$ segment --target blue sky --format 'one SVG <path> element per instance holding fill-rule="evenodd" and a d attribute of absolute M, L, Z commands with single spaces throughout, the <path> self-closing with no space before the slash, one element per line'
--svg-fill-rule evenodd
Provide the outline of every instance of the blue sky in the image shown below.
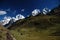
<path fill-rule="evenodd" d="M 35 9 L 40 9 L 41 10 L 46 7 L 50 9 L 52 9 L 59 5 L 60 4 L 60 0 L 0 0 L 0 12 L 2 10 L 7 12 L 7 14 L 1 15 L 0 16 L 0 20 L 1 20 L 6 16 L 14 17 L 18 14 L 22 14 L 22 15 L 26 16 L 30 14 L 31 14 L 31 12 Z"/>

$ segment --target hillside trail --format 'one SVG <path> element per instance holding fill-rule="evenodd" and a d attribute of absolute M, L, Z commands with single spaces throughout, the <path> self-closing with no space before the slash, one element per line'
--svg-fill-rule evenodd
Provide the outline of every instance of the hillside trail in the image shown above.
<path fill-rule="evenodd" d="M 6 39 L 9 40 L 17 40 L 12 36 L 14 35 L 11 35 L 8 31 L 6 34 Z"/>

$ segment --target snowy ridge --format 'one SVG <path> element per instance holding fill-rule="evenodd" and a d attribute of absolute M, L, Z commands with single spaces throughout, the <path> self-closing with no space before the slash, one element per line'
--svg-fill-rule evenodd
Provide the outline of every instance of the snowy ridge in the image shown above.
<path fill-rule="evenodd" d="M 42 12 L 43 12 L 44 16 L 45 15 L 51 11 L 50 9 L 46 8 L 44 8 Z"/>
<path fill-rule="evenodd" d="M 36 9 L 32 11 L 32 16 L 36 16 L 37 15 L 41 12 L 40 11 L 39 9 Z"/>
<path fill-rule="evenodd" d="M 38 9 L 36 9 L 32 11 L 32 16 L 35 16 L 39 14 L 40 12 L 41 14 L 41 11 Z M 42 11 L 42 14 L 46 15 L 46 14 L 50 12 L 51 10 L 47 8 L 44 8 Z"/>
<path fill-rule="evenodd" d="M 3 20 L 0 21 L 1 24 L 2 22 L 2 25 L 6 25 L 7 24 L 12 20 L 12 22 L 16 22 L 18 20 L 26 18 L 22 15 L 20 14 L 19 14 L 17 15 L 16 16 L 16 17 L 5 16 Z M 38 9 L 36 9 L 32 11 L 32 16 L 35 16 L 41 13 L 41 11 Z M 45 8 L 42 10 L 42 14 L 46 15 L 46 14 L 52 10 L 49 10 L 51 9 Z M 1 11 L 1 13 L 3 12 L 5 11 Z M 29 17 L 29 16 L 30 15 L 26 16 Z M 6 13 L 5 12 L 5 14 L 6 14 Z"/>
<path fill-rule="evenodd" d="M 23 15 L 19 14 L 15 16 L 17 17 L 16 18 L 14 17 L 5 16 L 4 18 L 5 19 L 0 21 L 2 24 L 2 25 L 6 25 L 7 24 L 13 19 L 13 22 L 15 22 L 20 19 L 24 19 L 25 17 Z"/>

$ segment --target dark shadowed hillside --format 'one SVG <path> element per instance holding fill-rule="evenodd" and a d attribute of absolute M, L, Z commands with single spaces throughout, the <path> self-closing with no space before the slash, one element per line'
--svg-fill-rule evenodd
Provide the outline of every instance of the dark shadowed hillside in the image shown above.
<path fill-rule="evenodd" d="M 22 20 L 16 21 L 18 22 L 13 23 L 9 29 L 10 29 L 10 31 L 12 34 L 16 39 L 17 40 L 60 40 L 60 30 L 59 32 L 60 28 L 60 7 L 56 7 L 58 8 L 54 8 L 49 14 L 50 15 L 39 15 L 32 17 L 34 16 L 31 16 Z M 57 15 L 58 15 L 58 16 L 57 17 Z"/>

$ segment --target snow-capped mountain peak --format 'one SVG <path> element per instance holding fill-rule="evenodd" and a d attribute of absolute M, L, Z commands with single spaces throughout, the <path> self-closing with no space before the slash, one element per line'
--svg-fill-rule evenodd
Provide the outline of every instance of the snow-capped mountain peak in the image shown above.
<path fill-rule="evenodd" d="M 25 17 L 23 15 L 20 14 L 16 15 L 16 18 L 14 17 L 11 18 L 14 19 L 14 23 L 15 22 L 20 19 L 24 19 Z"/>
<path fill-rule="evenodd" d="M 2 24 L 2 25 L 6 25 L 7 24 L 11 21 L 14 22 L 18 21 L 16 20 L 24 19 L 25 17 L 23 15 L 19 14 L 17 15 L 16 16 L 16 17 L 5 16 L 3 20 L 0 21 Z M 42 12 L 38 9 L 36 9 L 32 11 L 32 16 L 35 16 L 39 14 L 40 13 Z M 45 7 L 42 11 L 45 16 L 48 12 L 52 11 L 50 9 L 46 8 Z M 29 16 L 30 15 L 26 16 L 29 17 Z M 13 18 L 13 21 L 12 20 Z"/>
<path fill-rule="evenodd" d="M 45 7 L 42 11 L 45 16 L 48 12 L 52 11 L 50 9 L 46 8 Z"/>
<path fill-rule="evenodd" d="M 5 16 L 3 20 L 0 21 L 2 24 L 3 25 L 5 25 L 9 23 L 10 21 L 15 22 L 20 19 L 24 19 L 25 17 L 23 15 L 19 14 L 15 16 L 17 17 L 15 18 L 16 17 Z"/>
<path fill-rule="evenodd" d="M 36 16 L 37 15 L 41 12 L 40 11 L 39 9 L 36 9 L 32 11 L 32 16 Z"/>
<path fill-rule="evenodd" d="M 5 16 L 4 18 L 5 19 L 0 21 L 2 24 L 3 25 L 5 25 L 9 23 L 9 21 L 13 18 Z"/>
<path fill-rule="evenodd" d="M 18 19 L 24 19 L 25 17 L 23 15 L 19 14 L 17 16 L 16 14 L 16 19 L 20 20 Z"/>

